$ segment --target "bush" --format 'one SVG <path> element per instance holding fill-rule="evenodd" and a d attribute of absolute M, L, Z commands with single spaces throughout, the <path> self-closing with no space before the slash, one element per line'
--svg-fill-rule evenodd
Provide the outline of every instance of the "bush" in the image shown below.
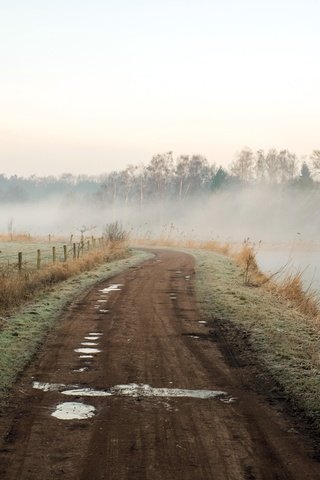
<path fill-rule="evenodd" d="M 105 230 L 103 235 L 107 243 L 111 245 L 112 246 L 116 246 L 117 244 L 121 244 L 125 243 L 128 239 L 129 237 L 129 233 L 125 230 L 120 222 L 116 221 L 105 226 Z"/>

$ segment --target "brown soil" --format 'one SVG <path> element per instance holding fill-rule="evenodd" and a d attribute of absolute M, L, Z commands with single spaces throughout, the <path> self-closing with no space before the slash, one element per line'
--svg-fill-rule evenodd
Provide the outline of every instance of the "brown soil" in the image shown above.
<path fill-rule="evenodd" d="M 200 324 L 199 310 L 193 290 L 194 260 L 188 254 L 155 250 L 155 258 L 93 288 L 71 305 L 65 316 L 43 346 L 39 355 L 16 385 L 15 394 L 6 415 L 1 418 L 0 479 L 44 480 L 49 479 L 112 479 L 189 480 L 320 479 L 319 463 L 311 458 L 305 439 L 297 434 L 288 418 L 249 386 L 248 373 L 235 358 L 224 338 L 219 338 L 219 327 L 212 338 L 209 331 L 210 325 Z M 112 396 L 108 397 L 68 397 L 57 391 L 46 392 L 31 388 L 33 381 L 59 383 L 104 389 L 121 384 L 139 383 L 159 387 L 226 391 L 236 401 L 226 403 L 220 398 L 209 399 Z M 95 406 L 96 416 L 83 420 L 59 420 L 50 415 L 58 403 L 76 401 Z M 81 359 L 75 351 L 90 331 L 103 333 L 99 342 L 101 352 L 92 359 Z M 107 314 L 94 307 L 102 297 L 100 290 L 111 283 L 123 284 L 121 290 L 108 293 L 108 304 L 101 303 L 101 309 L 109 309 Z M 88 367 L 83 373 L 73 371 L 82 367 Z"/>

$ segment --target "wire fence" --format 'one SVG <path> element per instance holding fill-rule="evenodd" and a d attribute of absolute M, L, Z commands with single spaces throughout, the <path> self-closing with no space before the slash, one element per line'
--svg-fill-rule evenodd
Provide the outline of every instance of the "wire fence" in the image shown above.
<path fill-rule="evenodd" d="M 52 243 L 51 242 L 43 243 L 13 242 L 0 242 L 0 274 L 4 275 L 15 272 L 22 272 L 38 270 L 46 266 L 78 259 L 91 250 L 101 248 L 106 245 L 104 237 L 98 238 L 93 237 L 89 238 L 82 238 L 79 242 L 66 243 L 62 242 Z"/>

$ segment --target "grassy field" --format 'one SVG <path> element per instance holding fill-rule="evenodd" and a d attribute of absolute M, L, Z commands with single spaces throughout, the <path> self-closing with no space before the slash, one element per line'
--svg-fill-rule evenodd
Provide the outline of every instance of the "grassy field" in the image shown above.
<path fill-rule="evenodd" d="M 226 332 L 246 339 L 244 345 L 252 351 L 264 370 L 269 373 L 278 385 L 293 408 L 304 413 L 320 434 L 320 337 L 319 326 L 304 315 L 291 303 L 262 288 L 256 288 L 243 283 L 243 271 L 231 258 L 211 252 L 192 250 L 197 262 L 196 286 L 204 316 L 218 322 Z"/>
<path fill-rule="evenodd" d="M 35 269 L 37 264 L 37 250 L 41 250 L 41 263 L 52 263 L 53 258 L 52 247 L 56 246 L 56 257 L 57 261 L 62 261 L 64 257 L 63 242 L 56 242 L 48 243 L 50 242 L 30 241 L 0 241 L 0 269 L 7 268 L 5 267 L 17 268 L 18 260 L 18 252 L 22 252 L 23 263 L 24 267 L 33 268 Z M 68 247 L 69 252 L 71 255 L 71 247 L 69 244 Z"/>

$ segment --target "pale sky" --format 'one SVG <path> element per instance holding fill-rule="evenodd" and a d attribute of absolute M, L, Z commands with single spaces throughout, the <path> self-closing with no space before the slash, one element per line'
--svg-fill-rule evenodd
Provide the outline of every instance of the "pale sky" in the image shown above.
<path fill-rule="evenodd" d="M 121 168 L 130 163 L 148 162 L 153 154 L 173 150 L 174 155 L 200 153 L 216 164 L 228 165 L 233 159 L 235 152 L 246 146 L 253 148 L 286 148 L 301 155 L 320 148 L 320 27 L 320 0 L 314 0 L 96 0 L 0 0 L 0 173 L 27 175 L 35 173 L 40 175 L 66 172 L 94 174 Z"/>

